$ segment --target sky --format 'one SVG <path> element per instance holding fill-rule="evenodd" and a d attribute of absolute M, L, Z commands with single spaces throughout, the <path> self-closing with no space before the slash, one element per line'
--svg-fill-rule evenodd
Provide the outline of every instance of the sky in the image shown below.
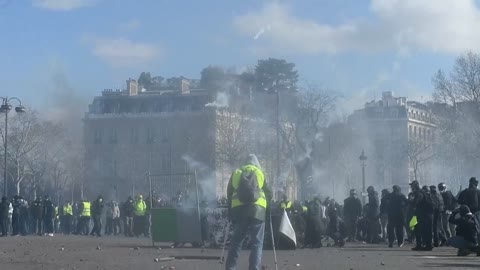
<path fill-rule="evenodd" d="M 432 92 L 431 77 L 439 68 L 450 72 L 456 57 L 468 51 L 478 52 L 480 45 L 480 3 L 475 0 L 288 0 L 281 1 L 263 0 L 222 1 L 216 0 L 0 0 L 0 81 L 3 87 L 0 96 L 17 96 L 27 105 L 46 112 L 76 100 L 87 110 L 85 103 L 106 88 L 123 88 L 127 78 L 137 78 L 143 70 L 165 77 L 182 75 L 189 78 L 199 78 L 201 69 L 209 65 L 218 65 L 242 70 L 254 66 L 258 60 L 270 57 L 281 58 L 296 64 L 302 82 L 313 83 L 342 94 L 345 98 L 344 107 L 359 107 L 366 101 L 380 97 L 383 91 L 392 91 L 397 95 L 423 101 L 429 100 Z"/>

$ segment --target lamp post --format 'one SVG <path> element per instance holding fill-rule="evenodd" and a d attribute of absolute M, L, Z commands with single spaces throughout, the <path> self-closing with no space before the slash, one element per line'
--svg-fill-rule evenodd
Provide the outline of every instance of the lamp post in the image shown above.
<path fill-rule="evenodd" d="M 5 113 L 5 119 L 4 152 L 4 175 L 3 196 L 7 196 L 8 195 L 7 188 L 7 157 L 8 137 L 8 114 L 12 108 L 10 101 L 14 100 L 18 102 L 19 104 L 14 110 L 18 113 L 24 113 L 26 110 L 24 106 L 22 106 L 21 100 L 15 97 L 0 97 L 1 100 L 2 98 L 2 104 L 0 107 L 0 113 Z"/>
<path fill-rule="evenodd" d="M 362 167 L 362 199 L 364 206 L 365 204 L 365 195 L 366 191 L 365 174 L 365 169 L 366 165 L 367 157 L 364 152 L 364 150 L 363 149 L 359 158 L 361 167 Z"/>

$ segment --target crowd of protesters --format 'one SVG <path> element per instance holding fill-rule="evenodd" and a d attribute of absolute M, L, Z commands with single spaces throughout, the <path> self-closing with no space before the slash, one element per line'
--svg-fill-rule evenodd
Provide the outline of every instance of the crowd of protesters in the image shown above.
<path fill-rule="evenodd" d="M 343 246 L 346 242 L 361 242 L 375 244 L 386 243 L 391 249 L 395 243 L 397 247 L 402 247 L 406 242 L 415 244 L 412 250 L 419 251 L 431 251 L 434 247 L 451 246 L 458 249 L 457 256 L 465 256 L 471 253 L 475 253 L 480 256 L 479 240 L 480 208 L 480 192 L 477 179 L 473 177 L 469 180 L 469 188 L 460 191 L 455 197 L 444 183 L 428 186 L 421 186 L 417 180 L 410 183 L 410 192 L 404 196 L 400 187 L 395 184 L 391 190 L 383 189 L 380 194 L 371 186 L 367 188 L 363 204 L 362 199 L 355 189 L 350 190 L 350 194 L 341 205 L 334 200 L 329 198 L 321 200 L 317 197 L 303 202 L 297 201 L 291 202 L 285 196 L 281 202 L 275 202 L 272 206 L 273 222 L 275 225 L 275 217 L 281 217 L 280 212 L 286 211 L 295 230 L 298 246 L 316 248 L 324 246 L 322 241 L 328 241 L 339 247 Z M 282 237 L 276 232 L 280 247 L 282 243 Z M 286 241 L 286 246 L 293 246 Z"/>

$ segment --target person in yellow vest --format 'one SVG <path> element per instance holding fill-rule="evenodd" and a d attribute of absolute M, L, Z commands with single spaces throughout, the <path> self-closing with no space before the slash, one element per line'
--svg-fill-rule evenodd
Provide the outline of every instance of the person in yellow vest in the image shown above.
<path fill-rule="evenodd" d="M 69 235 L 71 231 L 71 226 L 72 222 L 73 212 L 72 204 L 67 200 L 63 206 L 63 214 L 61 223 L 62 223 L 63 232 L 65 235 Z"/>
<path fill-rule="evenodd" d="M 284 195 L 280 205 L 281 209 L 285 210 L 287 213 L 291 211 L 292 209 L 292 202 L 289 200 L 288 199 L 286 195 Z"/>
<path fill-rule="evenodd" d="M 142 233 L 146 236 L 148 236 L 148 232 L 145 231 L 146 225 L 146 204 L 144 200 L 143 201 L 143 197 L 140 193 L 140 195 L 138 195 L 134 203 L 134 212 L 133 225 L 133 229 L 134 235 L 138 237 Z"/>
<path fill-rule="evenodd" d="M 264 176 L 257 158 L 254 154 L 250 154 L 247 158 L 244 166 L 234 171 L 230 179 L 227 190 L 227 194 L 229 209 L 229 216 L 235 228 L 228 253 L 225 270 L 232 270 L 236 269 L 237 261 L 242 248 L 242 244 L 247 235 L 250 235 L 251 246 L 251 250 L 249 263 L 250 265 L 248 269 L 261 269 L 261 262 L 264 236 L 267 204 L 267 197 L 270 197 L 265 180 Z"/>
<path fill-rule="evenodd" d="M 83 235 L 81 234 L 86 235 L 88 236 L 90 231 L 91 207 L 91 203 L 87 200 L 83 200 L 79 205 L 79 209 L 80 217 L 79 221 L 80 225 L 79 226 L 79 230 L 76 234 Z"/>

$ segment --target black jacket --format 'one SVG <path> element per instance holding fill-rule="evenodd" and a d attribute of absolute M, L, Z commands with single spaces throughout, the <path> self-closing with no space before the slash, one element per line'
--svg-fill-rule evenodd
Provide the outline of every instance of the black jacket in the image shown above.
<path fill-rule="evenodd" d="M 9 202 L 7 201 L 2 201 L 0 204 L 0 218 L 8 218 L 9 206 Z"/>
<path fill-rule="evenodd" d="M 458 203 L 461 204 L 466 205 L 471 209 L 469 210 L 473 213 L 480 211 L 480 204 L 479 206 L 480 200 L 480 190 L 479 190 L 475 187 L 471 187 L 464 190 L 459 194 Z"/>
<path fill-rule="evenodd" d="M 133 202 L 127 201 L 126 201 L 123 206 L 122 208 L 121 215 L 127 217 L 133 217 L 134 215 L 134 207 Z"/>
<path fill-rule="evenodd" d="M 104 206 L 103 202 L 98 201 L 100 200 L 95 200 L 91 205 L 91 215 L 102 215 Z"/>
<path fill-rule="evenodd" d="M 367 213 L 366 214 L 367 218 L 374 219 L 378 218 L 379 214 L 380 214 L 379 209 L 379 202 L 378 193 L 375 191 L 368 193 L 368 197 L 369 201 L 368 204 Z"/>
<path fill-rule="evenodd" d="M 344 207 L 343 212 L 344 210 L 344 216 L 347 217 L 351 218 L 360 217 L 362 213 L 362 204 L 359 198 L 350 196 L 344 200 Z"/>
<path fill-rule="evenodd" d="M 400 221 L 405 220 L 405 216 L 408 205 L 408 201 L 404 194 L 395 192 L 393 192 L 389 194 L 388 202 L 386 211 L 387 211 L 389 219 L 390 220 Z"/>
<path fill-rule="evenodd" d="M 50 200 L 44 200 L 43 205 L 43 218 L 46 219 L 53 219 L 55 216 L 55 208 L 53 204 Z"/>
<path fill-rule="evenodd" d="M 436 191 L 431 191 L 432 200 L 434 204 L 434 211 L 439 212 L 443 212 L 444 210 L 444 205 L 443 196 L 439 193 Z"/>
<path fill-rule="evenodd" d="M 473 244 L 473 245 L 477 245 L 477 236 L 478 232 L 476 223 L 474 218 L 472 215 L 468 215 L 464 217 L 460 217 L 458 216 L 460 215 L 455 212 L 449 217 L 449 222 L 456 225 L 456 235 L 462 237 L 467 241 Z"/>
<path fill-rule="evenodd" d="M 32 204 L 30 208 L 32 216 L 35 219 L 41 219 L 43 215 L 43 208 L 42 201 L 40 200 L 36 200 L 32 202 Z"/>
<path fill-rule="evenodd" d="M 451 192 L 452 191 L 447 190 L 447 191 L 441 193 L 442 197 L 444 202 L 445 210 L 453 211 L 457 206 L 456 198 L 455 198 Z"/>

